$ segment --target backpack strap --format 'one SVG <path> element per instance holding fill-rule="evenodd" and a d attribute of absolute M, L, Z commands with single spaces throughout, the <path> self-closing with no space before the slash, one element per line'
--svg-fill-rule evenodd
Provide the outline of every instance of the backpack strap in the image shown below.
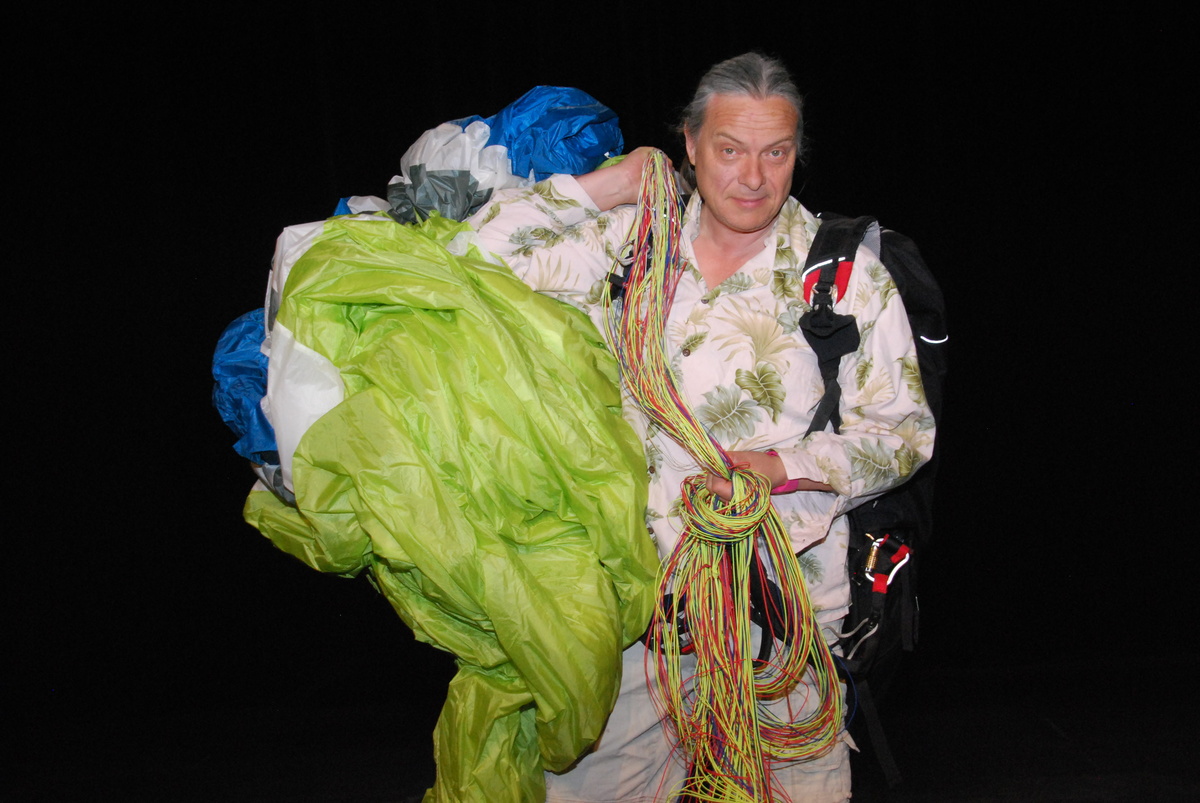
<path fill-rule="evenodd" d="M 899 588 L 905 588 L 908 573 L 902 572 L 912 557 L 913 551 L 898 532 L 889 532 L 877 537 L 869 533 L 863 533 L 870 546 L 859 544 L 851 550 L 848 565 L 851 581 L 858 586 L 869 589 L 869 610 L 851 632 L 842 634 L 841 641 L 847 663 L 855 673 L 867 673 L 873 661 L 878 642 L 874 637 L 882 622 L 888 592 L 895 580 L 900 579 Z M 906 627 L 902 635 L 905 649 L 911 651 L 914 644 L 912 633 L 916 626 Z M 861 604 L 866 597 L 862 594 L 855 594 L 855 604 Z M 902 592 L 901 599 L 910 596 Z"/>
<path fill-rule="evenodd" d="M 869 236 L 868 247 L 877 254 L 881 253 L 881 232 L 875 219 L 869 216 L 850 218 L 825 214 L 810 249 L 804 270 L 806 278 L 812 271 L 820 271 L 811 298 L 811 309 L 800 318 L 799 325 L 817 358 L 825 388 L 806 434 L 824 430 L 831 423 L 835 433 L 840 431 L 841 421 L 839 411 L 841 392 L 838 377 L 841 357 L 859 348 L 860 334 L 854 316 L 835 314 L 833 292 L 840 269 L 849 272 L 860 244 Z M 859 626 L 866 625 L 867 633 L 859 636 L 851 652 L 842 662 L 862 713 L 876 756 L 890 788 L 901 782 L 900 773 L 885 736 L 872 691 L 864 670 L 876 645 L 871 637 L 879 626 L 888 585 L 907 559 L 907 548 L 898 538 L 892 543 L 882 564 L 878 552 L 890 539 L 881 538 L 873 545 L 863 579 L 872 585 L 872 612 Z M 861 657 L 854 656 L 858 647 L 864 645 L 866 654 Z"/>
<path fill-rule="evenodd" d="M 846 653 L 841 663 L 854 698 L 856 711 L 862 715 L 862 722 L 888 786 L 892 789 L 902 782 L 902 776 L 887 739 L 876 704 L 876 695 L 869 681 L 878 643 L 875 636 L 884 619 L 884 605 L 889 587 L 897 580 L 902 607 L 902 617 L 907 619 L 911 615 L 913 595 L 909 583 L 909 573 L 903 571 L 912 554 L 910 547 L 894 532 L 877 538 L 867 533 L 872 545 L 858 551 L 858 557 L 852 557 L 851 579 L 855 584 L 870 586 L 870 610 L 852 631 L 841 636 L 841 646 Z M 912 643 L 905 628 L 905 649 L 912 650 Z M 862 604 L 862 596 L 856 593 L 853 605 Z M 861 738 L 860 732 L 855 732 L 855 738 Z M 885 682 L 881 695 L 889 684 Z"/>
<path fill-rule="evenodd" d="M 854 315 L 835 314 L 833 293 L 839 268 L 845 264 L 852 265 L 858 247 L 870 227 L 877 224 L 873 217 L 845 218 L 831 216 L 822 220 L 809 251 L 804 270 L 805 277 L 814 270 L 820 272 L 812 294 L 811 309 L 800 318 L 799 325 L 807 342 L 816 354 L 825 389 L 806 434 L 823 430 L 832 423 L 834 432 L 840 431 L 841 421 L 839 411 L 841 392 L 838 377 L 841 357 L 858 349 L 860 338 Z"/>
<path fill-rule="evenodd" d="M 884 732 L 872 690 L 866 677 L 856 680 L 855 690 L 857 703 L 864 716 L 867 730 L 879 764 L 889 788 L 894 788 L 902 782 L 902 776 Z"/>

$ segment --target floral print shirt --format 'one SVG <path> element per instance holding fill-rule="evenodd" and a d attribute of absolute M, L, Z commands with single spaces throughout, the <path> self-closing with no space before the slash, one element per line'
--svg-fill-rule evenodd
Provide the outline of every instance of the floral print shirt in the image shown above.
<path fill-rule="evenodd" d="M 819 618 L 826 623 L 842 617 L 850 596 L 845 566 L 848 532 L 843 513 L 904 481 L 931 456 L 935 425 L 923 392 L 910 328 L 897 287 L 874 253 L 860 246 L 844 294 L 836 301 L 835 312 L 854 314 L 861 334 L 859 349 L 840 361 L 842 431 L 805 433 L 824 388 L 815 357 L 797 323 L 808 308 L 801 275 L 809 246 L 820 222 L 794 199 L 787 200 L 758 253 L 717 287 L 708 287 L 696 267 L 693 249 L 702 201 L 693 194 L 684 216 L 682 251 L 686 264 L 667 323 L 668 352 L 681 392 L 699 418 L 726 450 L 776 450 L 792 478 L 805 478 L 829 484 L 835 492 L 800 491 L 772 496 L 800 559 Z M 602 300 L 608 277 L 630 234 L 635 208 L 627 205 L 601 214 L 573 177 L 558 175 L 529 188 L 499 192 L 471 220 L 483 249 L 500 257 L 532 288 L 581 308 L 604 333 Z M 625 415 L 644 440 L 650 488 L 647 523 L 662 556 L 669 554 L 679 537 L 680 482 L 701 470 L 685 450 L 652 426 L 626 395 Z"/>

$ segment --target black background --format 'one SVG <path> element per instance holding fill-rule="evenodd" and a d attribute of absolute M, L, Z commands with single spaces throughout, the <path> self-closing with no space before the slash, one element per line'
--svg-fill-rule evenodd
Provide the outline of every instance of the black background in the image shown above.
<path fill-rule="evenodd" d="M 672 123 L 707 65 L 752 48 L 783 57 L 806 94 L 811 156 L 794 189 L 809 209 L 873 215 L 917 240 L 948 296 L 952 341 L 935 544 L 923 569 L 923 662 L 965 671 L 1052 661 L 1191 661 L 1198 655 L 1187 590 L 1195 566 L 1185 510 L 1196 478 L 1186 391 L 1196 365 L 1183 329 L 1194 284 L 1191 136 L 1195 99 L 1184 69 L 1183 18 L 1167 8 L 1117 3 L 1085 15 L 1004 4 L 739 4 L 656 13 L 648 5 L 468 10 L 439 4 L 309 2 L 278 8 L 166 7 L 15 19 L 11 34 L 22 54 L 9 89 L 10 171 L 8 293 L 15 372 L 10 377 L 5 576 L 10 708 L 21 728 L 101 742 L 111 722 L 211 710 L 311 710 L 369 699 L 382 716 L 404 717 L 413 699 L 437 701 L 449 663 L 413 637 L 365 581 L 322 576 L 278 552 L 239 517 L 252 477 L 209 402 L 211 349 L 227 322 L 261 303 L 275 236 L 283 226 L 326 217 L 345 194 L 383 194 L 403 152 L 426 128 L 470 114 L 491 115 L 537 84 L 579 86 L 619 113 L 627 145 L 656 144 L 681 159 Z"/>

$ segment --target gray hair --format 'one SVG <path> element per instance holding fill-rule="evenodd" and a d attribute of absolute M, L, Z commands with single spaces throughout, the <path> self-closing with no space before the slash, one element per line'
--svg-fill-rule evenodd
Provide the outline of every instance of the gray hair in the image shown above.
<path fill-rule="evenodd" d="M 777 96 L 788 101 L 798 113 L 795 138 L 798 162 L 803 155 L 803 99 L 790 74 L 781 61 L 755 52 L 749 52 L 714 65 L 702 78 L 691 101 L 683 111 L 678 128 L 678 133 L 695 137 L 703 126 L 708 105 L 713 95 L 740 95 L 762 100 Z"/>

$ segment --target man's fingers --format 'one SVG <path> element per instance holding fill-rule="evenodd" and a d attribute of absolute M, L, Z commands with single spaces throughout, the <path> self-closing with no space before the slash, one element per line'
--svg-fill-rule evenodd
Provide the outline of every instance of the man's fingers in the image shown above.
<path fill-rule="evenodd" d="M 709 492 L 714 494 L 724 501 L 728 501 L 732 494 L 732 481 L 709 473 L 706 477 L 706 487 Z"/>

